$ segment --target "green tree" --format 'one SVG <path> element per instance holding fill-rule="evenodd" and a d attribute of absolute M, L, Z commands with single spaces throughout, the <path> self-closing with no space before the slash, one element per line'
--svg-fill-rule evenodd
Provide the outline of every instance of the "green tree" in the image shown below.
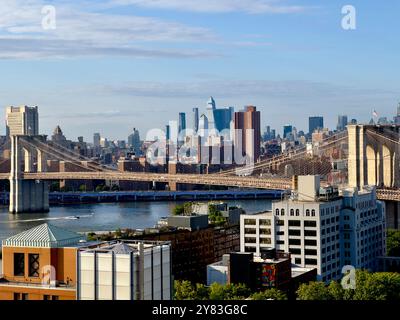
<path fill-rule="evenodd" d="M 180 215 L 184 214 L 184 206 L 182 205 L 176 205 L 173 209 L 172 214 L 175 215 Z"/>
<path fill-rule="evenodd" d="M 85 192 L 86 190 L 86 185 L 83 184 L 79 186 L 79 191 L 81 192 Z"/>
<path fill-rule="evenodd" d="M 174 297 L 175 300 L 192 300 L 196 299 L 196 290 L 194 287 L 191 282 L 186 280 L 182 281 L 175 280 L 174 283 L 175 292 Z"/>
<path fill-rule="evenodd" d="M 391 229 L 387 231 L 387 241 L 386 239 L 387 245 L 387 255 L 389 256 L 400 257 L 400 230 L 393 230 Z"/>
<path fill-rule="evenodd" d="M 97 185 L 95 189 L 96 192 L 102 192 L 104 189 L 104 185 L 100 184 L 101 185 Z"/>
<path fill-rule="evenodd" d="M 356 287 L 353 299 L 356 300 L 400 300 L 400 274 L 396 273 L 382 272 L 374 273 L 370 273 L 366 271 L 358 270 L 356 274 Z"/>
<path fill-rule="evenodd" d="M 301 300 L 332 300 L 332 297 L 333 298 L 328 289 L 323 282 L 311 282 L 307 284 L 301 284 L 298 290 L 297 291 L 298 299 Z"/>
<path fill-rule="evenodd" d="M 346 300 L 345 297 L 345 291 L 341 284 L 335 281 L 332 281 L 329 285 L 328 287 L 328 291 L 332 298 L 332 300 Z"/>
<path fill-rule="evenodd" d="M 222 285 L 218 283 L 213 283 L 210 287 L 209 295 L 209 299 L 212 300 L 239 300 L 246 299 L 250 294 L 251 293 L 249 289 L 243 284 L 230 284 Z"/>
<path fill-rule="evenodd" d="M 208 208 L 209 216 L 208 216 L 211 223 L 218 225 L 222 225 L 226 223 L 226 218 L 223 217 L 221 212 L 218 210 L 217 210 L 215 205 L 213 204 L 209 204 Z"/>
<path fill-rule="evenodd" d="M 196 284 L 196 300 L 208 300 L 209 298 L 209 288 L 202 284 Z"/>
<path fill-rule="evenodd" d="M 286 300 L 288 299 L 286 294 L 283 292 L 275 288 L 270 288 L 272 289 L 268 289 L 262 292 L 258 292 L 251 295 L 250 298 L 254 300 Z"/>

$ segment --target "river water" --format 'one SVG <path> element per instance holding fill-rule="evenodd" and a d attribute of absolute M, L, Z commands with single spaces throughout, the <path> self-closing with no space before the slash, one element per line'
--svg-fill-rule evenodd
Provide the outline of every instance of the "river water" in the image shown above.
<path fill-rule="evenodd" d="M 100 231 L 105 231 L 128 228 L 135 229 L 153 227 L 158 220 L 162 217 L 168 216 L 176 204 L 182 202 L 156 202 L 137 202 L 115 203 L 102 203 L 78 205 L 58 206 L 51 207 L 49 213 L 37 214 L 22 214 L 14 215 L 8 213 L 8 207 L 0 207 L 0 240 L 1 240 L 46 222 L 62 228 L 77 232 Z M 264 211 L 271 208 L 271 200 L 261 199 L 256 200 L 231 200 L 225 201 L 230 205 L 237 205 L 241 207 L 248 213 L 254 213 Z"/>

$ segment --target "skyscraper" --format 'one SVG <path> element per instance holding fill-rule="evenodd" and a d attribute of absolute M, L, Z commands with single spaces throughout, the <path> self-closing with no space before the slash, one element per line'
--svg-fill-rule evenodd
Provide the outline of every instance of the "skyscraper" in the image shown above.
<path fill-rule="evenodd" d="M 139 131 L 135 128 L 134 128 L 132 134 L 128 136 L 128 146 L 132 148 L 133 148 L 135 155 L 140 155 L 141 151 L 141 143 Z"/>
<path fill-rule="evenodd" d="M 286 124 L 283 128 L 283 137 L 284 139 L 288 137 L 288 135 L 292 133 L 293 128 L 292 125 L 287 124 L 287 126 Z"/>
<path fill-rule="evenodd" d="M 12 106 L 7 108 L 6 113 L 6 136 L 15 135 L 38 135 L 39 133 L 38 110 L 37 106 L 33 107 L 24 106 L 18 107 L 14 107 Z"/>
<path fill-rule="evenodd" d="M 397 114 L 394 118 L 394 123 L 396 124 L 400 124 L 400 101 L 397 108 Z"/>
<path fill-rule="evenodd" d="M 324 124 L 323 117 L 321 116 L 311 116 L 313 117 L 309 117 L 309 134 L 311 134 L 317 129 L 322 129 L 324 128 Z"/>
<path fill-rule="evenodd" d="M 234 139 L 235 147 L 238 147 L 240 144 L 240 140 L 242 143 L 242 152 L 248 156 L 249 156 L 252 161 L 256 162 L 260 156 L 261 132 L 260 115 L 260 111 L 257 111 L 255 106 L 247 106 L 244 111 L 235 112 L 234 117 L 234 129 L 235 127 Z"/>
<path fill-rule="evenodd" d="M 208 121 L 208 128 L 209 130 L 213 130 L 216 128 L 215 125 L 215 119 L 214 112 L 216 108 L 216 104 L 214 99 L 212 98 L 214 97 L 210 97 L 209 102 L 208 100 L 206 110 L 206 114 Z"/>
<path fill-rule="evenodd" d="M 196 107 L 194 108 L 193 109 L 194 116 L 193 121 L 193 129 L 196 134 L 199 128 L 199 109 L 200 108 Z"/>
<path fill-rule="evenodd" d="M 166 125 L 166 130 L 165 135 L 166 133 L 166 139 L 167 141 L 170 140 L 170 125 Z"/>
<path fill-rule="evenodd" d="M 178 132 L 179 133 L 182 131 L 186 130 L 186 114 L 184 113 L 179 113 L 179 117 Z"/>
<path fill-rule="evenodd" d="M 93 138 L 93 144 L 95 148 L 101 147 L 100 146 L 100 142 L 101 138 L 100 133 L 94 133 Z"/>
<path fill-rule="evenodd" d="M 338 116 L 337 131 L 341 131 L 345 130 L 348 123 L 348 119 L 347 115 L 340 115 Z"/>
<path fill-rule="evenodd" d="M 213 113 L 214 113 L 215 129 L 216 129 L 220 132 L 226 129 L 230 129 L 230 123 L 232 119 L 232 111 L 233 107 L 231 107 L 227 108 L 215 109 Z"/>

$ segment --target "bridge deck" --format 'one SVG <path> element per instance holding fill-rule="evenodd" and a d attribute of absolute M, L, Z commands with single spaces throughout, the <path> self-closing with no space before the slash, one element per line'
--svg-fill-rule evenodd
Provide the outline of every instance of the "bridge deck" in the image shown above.
<path fill-rule="evenodd" d="M 291 179 L 287 178 L 268 178 L 250 177 L 224 176 L 216 174 L 206 174 L 202 175 L 194 174 L 169 174 L 147 173 L 121 172 L 53 172 L 31 173 L 25 173 L 21 174 L 21 179 L 34 180 L 110 180 L 133 181 L 138 181 L 142 182 L 146 181 L 155 182 L 176 183 L 189 184 L 212 185 L 232 187 L 251 188 L 275 190 L 289 190 L 291 187 Z M 381 200 L 400 201 L 400 190 L 392 189 L 378 188 L 377 193 L 377 197 Z M 0 173 L 0 179 L 9 179 L 9 173 Z"/>

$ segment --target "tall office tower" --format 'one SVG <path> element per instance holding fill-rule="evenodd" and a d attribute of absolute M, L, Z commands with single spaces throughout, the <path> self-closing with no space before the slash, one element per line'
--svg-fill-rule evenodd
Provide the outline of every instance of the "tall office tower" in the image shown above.
<path fill-rule="evenodd" d="M 100 133 L 94 133 L 93 138 L 93 144 L 94 148 L 98 148 L 100 147 L 100 143 L 101 137 Z"/>
<path fill-rule="evenodd" d="M 337 131 L 343 131 L 345 130 L 348 123 L 348 119 L 347 115 L 340 115 L 338 116 Z"/>
<path fill-rule="evenodd" d="M 133 148 L 135 155 L 140 155 L 141 151 L 141 143 L 139 131 L 135 128 L 134 128 L 132 134 L 128 136 L 128 147 L 129 147 Z"/>
<path fill-rule="evenodd" d="M 235 112 L 234 117 L 234 127 L 235 131 L 234 136 L 234 144 L 236 148 L 240 146 L 240 141 L 242 144 L 242 151 L 243 155 L 249 156 L 252 161 L 256 162 L 260 156 L 261 132 L 260 115 L 260 111 L 257 111 L 255 106 L 247 106 L 244 111 Z"/>
<path fill-rule="evenodd" d="M 208 135 L 208 119 L 206 115 L 204 114 L 203 113 L 200 117 L 199 124 L 199 128 L 198 133 L 199 131 L 199 135 L 203 137 Z"/>
<path fill-rule="evenodd" d="M 200 108 L 197 107 L 193 108 L 193 117 L 194 115 L 193 122 L 193 127 L 194 133 L 198 133 L 197 132 L 199 129 L 199 109 Z"/>
<path fill-rule="evenodd" d="M 309 134 L 311 134 L 317 129 L 322 129 L 324 128 L 324 124 L 323 117 L 319 116 L 311 116 L 313 117 L 309 117 Z"/>
<path fill-rule="evenodd" d="M 182 131 L 186 130 L 186 114 L 184 113 L 179 113 L 178 131 L 178 134 Z"/>
<path fill-rule="evenodd" d="M 293 126 L 288 124 L 284 126 L 283 129 L 283 137 L 284 139 L 287 138 L 289 137 L 287 136 L 292 134 Z"/>
<path fill-rule="evenodd" d="M 376 200 L 376 192 L 375 187 L 364 187 L 359 191 L 353 188 L 339 190 L 335 187 L 321 187 L 319 176 L 299 176 L 295 181 L 291 197 L 272 204 L 272 210 L 261 214 L 241 216 L 241 252 L 254 252 L 259 257 L 264 249 L 271 248 L 291 253 L 292 263 L 302 267 L 313 267 L 317 269 L 318 279 L 325 282 L 341 278 L 343 265 L 351 265 L 358 269 L 362 268 L 377 271 L 378 257 L 385 255 L 385 214 L 384 203 Z"/>
<path fill-rule="evenodd" d="M 11 106 L 6 109 L 6 136 L 15 135 L 39 135 L 39 127 L 38 106 L 30 107 L 26 106 L 16 107 Z"/>
<path fill-rule="evenodd" d="M 215 129 L 216 129 L 220 132 L 221 132 L 230 128 L 230 123 L 232 120 L 232 111 L 234 114 L 233 107 L 230 107 L 228 108 L 215 109 L 214 112 Z"/>
<path fill-rule="evenodd" d="M 166 131 L 165 132 L 167 142 L 169 139 L 170 141 L 170 125 L 166 125 Z"/>
<path fill-rule="evenodd" d="M 214 97 L 210 97 L 209 102 L 208 100 L 206 110 L 206 114 L 208 121 L 208 128 L 209 130 L 213 130 L 216 128 L 215 125 L 215 119 L 214 112 L 216 108 L 216 104 L 214 99 L 212 98 Z"/>
<path fill-rule="evenodd" d="M 400 101 L 397 108 L 397 114 L 394 118 L 394 123 L 396 124 L 400 124 Z"/>

